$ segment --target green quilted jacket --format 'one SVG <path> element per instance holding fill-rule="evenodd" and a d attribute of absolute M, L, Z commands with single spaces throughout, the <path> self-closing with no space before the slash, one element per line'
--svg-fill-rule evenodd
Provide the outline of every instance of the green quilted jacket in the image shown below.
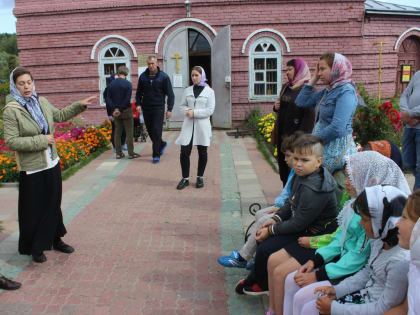
<path fill-rule="evenodd" d="M 47 166 L 46 150 L 48 147 L 48 142 L 46 136 L 42 134 L 40 128 L 36 122 L 25 108 L 21 106 L 18 102 L 9 95 L 6 99 L 6 105 L 3 112 L 4 132 L 5 143 L 10 150 L 15 151 L 18 169 L 22 171 L 31 171 L 41 169 Z M 39 101 L 40 106 L 49 126 L 49 133 L 54 135 L 54 122 L 62 122 L 70 119 L 85 110 L 86 106 L 79 101 L 72 104 L 60 110 L 51 105 L 46 98 L 40 96 Z M 55 144 L 52 147 L 52 159 L 57 158 L 57 152 Z"/>

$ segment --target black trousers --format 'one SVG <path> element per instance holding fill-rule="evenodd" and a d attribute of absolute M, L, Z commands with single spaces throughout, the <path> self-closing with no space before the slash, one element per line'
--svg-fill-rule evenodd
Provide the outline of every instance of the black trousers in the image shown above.
<path fill-rule="evenodd" d="M 181 166 L 182 170 L 182 176 L 183 178 L 187 178 L 189 177 L 190 165 L 190 157 L 192 149 L 193 137 L 192 135 L 189 145 L 183 146 L 181 146 L 180 159 Z M 207 146 L 205 146 L 197 145 L 198 155 L 199 156 L 198 165 L 197 176 L 203 177 L 208 158 L 207 151 Z"/>
<path fill-rule="evenodd" d="M 114 140 L 115 134 L 115 125 L 114 121 L 111 121 L 112 129 L 111 137 L 111 141 L 113 148 L 115 148 L 115 144 Z M 121 143 L 124 145 L 126 142 L 126 133 L 124 127 L 123 129 L 121 139 Z"/>
<path fill-rule="evenodd" d="M 290 169 L 285 160 L 285 156 L 281 150 L 281 145 L 278 145 L 277 148 L 277 162 L 278 162 L 280 178 L 283 183 L 283 187 L 285 186 L 290 172 Z"/>
<path fill-rule="evenodd" d="M 164 117 L 164 108 L 159 109 L 147 110 L 143 110 L 143 115 L 147 131 L 152 142 L 153 152 L 153 157 L 159 157 L 161 150 L 166 143 L 162 140 L 162 133 Z"/>
<path fill-rule="evenodd" d="M 335 222 L 332 224 L 328 224 L 325 229 L 319 234 L 314 234 L 310 232 L 304 231 L 294 234 L 287 234 L 269 237 L 269 238 L 258 244 L 257 250 L 255 256 L 255 263 L 250 275 L 248 277 L 249 280 L 253 282 L 258 284 L 263 290 L 268 290 L 268 279 L 267 266 L 268 260 L 270 255 L 284 248 L 285 248 L 293 258 L 293 253 L 288 251 L 293 248 L 297 243 L 297 238 L 304 236 L 310 236 L 326 234 L 332 233 L 338 228 Z"/>
<path fill-rule="evenodd" d="M 38 251 L 50 250 L 55 239 L 63 236 L 67 233 L 63 222 L 63 218 L 61 209 L 62 189 L 62 184 L 60 164 L 59 163 L 53 168 L 29 175 L 24 172 L 20 172 L 19 181 L 18 215 L 20 236 L 19 237 L 19 253 L 29 255 L 34 251 Z"/>

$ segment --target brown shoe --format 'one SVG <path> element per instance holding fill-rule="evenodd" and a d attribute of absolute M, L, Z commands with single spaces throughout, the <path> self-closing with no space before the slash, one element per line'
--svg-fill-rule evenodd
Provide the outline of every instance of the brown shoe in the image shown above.
<path fill-rule="evenodd" d="M 21 287 L 21 283 L 13 281 L 7 278 L 2 275 L 0 275 L 0 289 L 7 290 L 16 290 L 20 288 Z"/>

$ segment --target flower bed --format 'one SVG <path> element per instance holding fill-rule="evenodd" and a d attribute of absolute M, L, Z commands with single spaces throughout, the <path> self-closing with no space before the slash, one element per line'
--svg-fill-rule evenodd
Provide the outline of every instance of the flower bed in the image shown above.
<path fill-rule="evenodd" d="M 266 115 L 261 117 L 258 121 L 257 126 L 258 124 L 258 130 L 272 149 L 273 150 L 271 150 L 274 156 L 277 157 L 277 147 L 272 147 L 271 143 L 271 135 L 274 128 L 275 123 L 276 119 L 276 115 L 272 113 L 270 113 Z"/>
<path fill-rule="evenodd" d="M 54 135 L 56 142 L 57 151 L 60 158 L 60 166 L 63 171 L 85 159 L 98 150 L 108 146 L 111 134 L 111 122 L 105 121 L 99 126 L 81 126 L 73 122 L 60 123 L 56 125 L 56 131 Z M 13 182 L 17 181 L 19 172 L 17 168 L 14 152 L 9 151 L 5 144 L 3 139 L 0 139 L 0 182 Z"/>

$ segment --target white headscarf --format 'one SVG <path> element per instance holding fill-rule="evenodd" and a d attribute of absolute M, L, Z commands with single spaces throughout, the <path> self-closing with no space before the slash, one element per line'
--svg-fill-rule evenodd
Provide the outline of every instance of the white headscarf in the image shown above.
<path fill-rule="evenodd" d="M 395 228 L 397 223 L 401 217 L 401 215 L 395 216 L 390 216 L 382 229 L 383 216 L 384 206 L 384 199 L 386 198 L 388 202 L 389 202 L 399 196 L 402 196 L 408 199 L 408 195 L 403 192 L 397 188 L 390 186 L 386 186 L 376 185 L 378 186 L 368 187 L 365 189 L 366 193 L 367 201 L 371 218 L 372 229 L 375 239 L 383 239 L 387 237 L 388 231 Z"/>
<path fill-rule="evenodd" d="M 350 180 L 358 195 L 367 187 L 378 185 L 390 185 L 396 187 L 407 195 L 411 194 L 409 186 L 404 175 L 401 170 L 395 162 L 381 154 L 374 151 L 362 151 L 349 156 L 345 157 L 346 169 L 349 176 Z"/>
<path fill-rule="evenodd" d="M 377 185 L 389 185 L 397 188 L 407 194 L 411 193 L 407 182 L 404 175 L 401 170 L 395 162 L 379 153 L 374 151 L 362 151 L 345 157 L 346 170 L 352 185 L 355 189 L 358 196 L 366 187 Z M 353 198 L 345 203 L 342 210 L 338 216 L 338 222 L 342 230 L 341 239 L 340 237 L 341 246 L 343 247 L 346 237 L 347 228 L 354 214 L 352 204 L 356 198 Z"/>

